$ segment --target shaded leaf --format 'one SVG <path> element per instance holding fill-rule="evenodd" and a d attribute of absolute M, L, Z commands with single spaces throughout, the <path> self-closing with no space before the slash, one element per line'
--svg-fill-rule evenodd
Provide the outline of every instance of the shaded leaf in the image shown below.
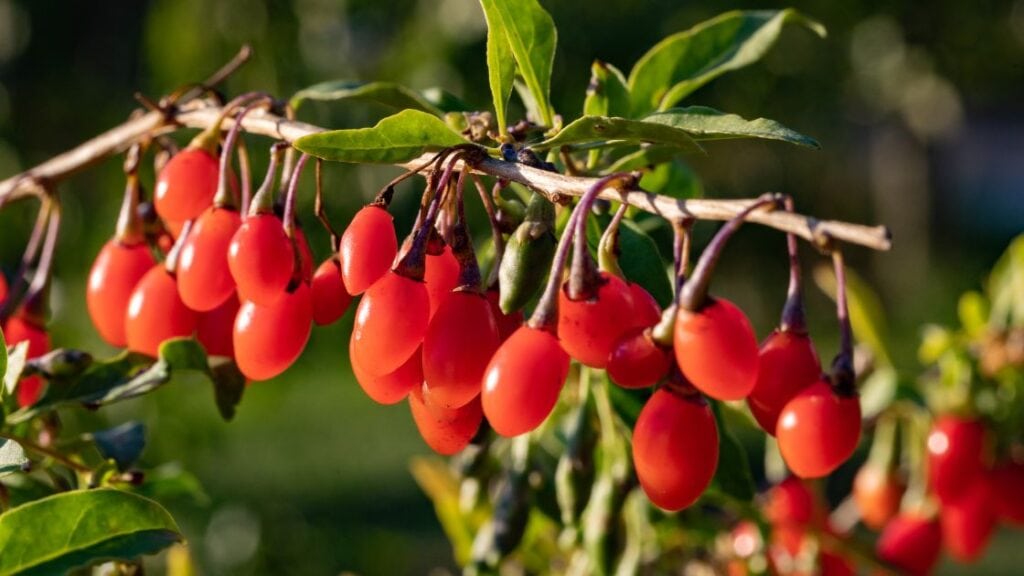
<path fill-rule="evenodd" d="M 0 477 L 16 472 L 22 471 L 29 461 L 21 445 L 16 441 L 3 438 L 0 438 Z"/>
<path fill-rule="evenodd" d="M 680 199 L 701 198 L 704 192 L 702 184 L 699 178 L 689 165 L 679 160 L 677 160 L 659 165 L 653 170 L 647 173 L 641 178 L 640 185 L 643 189 L 660 194 Z"/>
<path fill-rule="evenodd" d="M 290 105 L 297 110 L 305 100 L 327 101 L 347 100 L 352 99 L 373 102 L 401 110 L 408 109 L 415 109 L 439 116 L 443 114 L 441 110 L 422 95 L 398 83 L 382 81 L 374 82 L 365 82 L 346 80 L 338 80 L 319 83 L 296 92 L 290 100 Z"/>
<path fill-rule="evenodd" d="M 236 407 L 241 400 L 246 386 L 246 380 L 234 362 L 225 362 L 214 367 L 211 371 L 212 381 L 214 388 L 215 400 L 219 411 L 224 421 L 230 421 L 235 415 Z"/>
<path fill-rule="evenodd" d="M 583 112 L 584 116 L 602 116 L 625 117 L 629 115 L 630 109 L 630 97 L 627 82 L 622 72 L 612 65 L 596 59 L 591 66 L 591 76 L 584 101 Z"/>
<path fill-rule="evenodd" d="M 86 566 L 109 560 L 129 560 L 145 554 L 151 554 L 181 540 L 179 529 L 168 512 L 155 502 L 131 493 L 112 489 L 98 489 L 61 493 L 17 507 L 0 516 L 0 576 L 12 574 L 60 574 L 80 566 Z"/>
<path fill-rule="evenodd" d="M 871 373 L 859 386 L 859 395 L 862 417 L 867 420 L 873 418 L 879 414 L 896 399 L 899 380 L 896 370 L 889 366 L 880 366 Z"/>
<path fill-rule="evenodd" d="M 198 478 L 193 474 L 185 470 L 177 463 L 168 463 L 151 470 L 146 470 L 143 484 L 131 487 L 133 492 L 145 497 L 162 502 L 173 500 L 189 500 L 198 505 L 207 505 L 210 501 Z"/>
<path fill-rule="evenodd" d="M 294 146 L 301 151 L 326 160 L 361 163 L 397 163 L 407 161 L 417 157 L 426 151 L 440 149 L 464 143 L 464 139 L 436 116 L 417 110 L 406 110 L 383 119 L 372 128 L 347 129 L 310 134 L 295 141 Z"/>
<path fill-rule="evenodd" d="M 668 306 L 672 300 L 673 292 L 671 283 L 666 272 L 666 268 L 656 244 L 653 239 L 642 230 L 635 222 L 628 220 L 622 220 L 619 230 L 619 240 L 620 254 L 619 265 L 628 280 L 638 283 L 648 291 L 662 307 Z"/>
<path fill-rule="evenodd" d="M 459 505 L 459 483 L 443 460 L 435 458 L 414 457 L 410 463 L 411 472 L 416 482 L 432 502 L 439 521 L 453 548 L 453 554 L 457 563 L 464 565 L 470 560 L 475 530 L 461 512 Z"/>
<path fill-rule="evenodd" d="M 820 148 L 819 144 L 813 139 L 788 128 L 773 120 L 762 118 L 747 120 L 738 115 L 722 112 L 705 106 L 693 106 L 684 108 L 675 108 L 645 116 L 642 121 L 670 126 L 687 132 L 696 140 L 713 140 L 747 138 L 778 140 L 812 148 Z"/>
<path fill-rule="evenodd" d="M 146 431 L 145 425 L 138 421 L 130 421 L 112 428 L 92 433 L 92 439 L 103 458 L 114 460 L 120 470 L 124 470 L 136 462 L 141 455 L 145 446 L 146 441 L 145 437 Z"/>
<path fill-rule="evenodd" d="M 748 459 L 744 448 L 729 429 L 723 412 L 724 408 L 718 402 L 709 400 L 716 420 L 719 436 L 719 460 L 712 483 L 723 492 L 735 498 L 745 502 L 753 499 L 756 491 Z"/>
<path fill-rule="evenodd" d="M 652 167 L 665 163 L 680 156 L 684 153 L 676 146 L 660 145 L 644 145 L 640 149 L 622 156 L 615 161 L 605 172 L 609 173 L 624 172 Z"/>
<path fill-rule="evenodd" d="M 457 96 L 439 87 L 433 87 L 422 90 L 420 93 L 425 100 L 443 113 L 471 111 L 474 108 Z"/>
<path fill-rule="evenodd" d="M 725 73 L 744 67 L 761 59 L 775 43 L 785 23 L 801 24 L 822 37 L 826 34 L 824 27 L 793 9 L 779 11 L 736 11 L 728 12 L 664 39 L 649 50 L 634 66 L 629 77 L 633 116 L 640 116 L 654 110 L 666 110 L 705 84 Z"/>
<path fill-rule="evenodd" d="M 702 152 L 701 148 L 687 132 L 667 125 L 614 117 L 592 116 L 584 116 L 570 123 L 554 136 L 534 146 L 535 149 L 544 149 L 568 144 L 615 141 L 638 142 L 647 142 L 657 144 L 670 145 L 687 152 Z"/>

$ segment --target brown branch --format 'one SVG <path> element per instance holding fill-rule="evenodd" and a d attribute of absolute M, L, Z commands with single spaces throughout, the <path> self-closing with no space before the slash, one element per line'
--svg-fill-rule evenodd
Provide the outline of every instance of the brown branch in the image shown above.
<path fill-rule="evenodd" d="M 166 118 L 158 112 L 152 112 L 127 122 L 29 170 L 0 182 L 0 206 L 6 201 L 29 195 L 39 182 L 54 182 L 65 178 L 114 154 L 120 153 L 136 141 L 176 128 L 167 124 L 167 119 L 178 125 L 193 128 L 206 128 L 215 122 L 222 109 L 205 102 L 195 101 L 174 111 Z M 829 249 L 831 241 L 835 240 L 879 250 L 888 250 L 891 246 L 890 232 L 883 226 L 868 226 L 818 218 L 782 211 L 756 211 L 747 220 L 799 236 L 823 249 Z M 610 200 L 621 201 L 673 221 L 689 218 L 724 221 L 732 218 L 751 204 L 755 199 L 737 200 L 699 199 L 681 200 L 636 189 L 621 193 L 610 188 L 601 192 L 600 197 Z M 556 200 L 568 196 L 582 196 L 598 179 L 570 176 L 545 171 L 519 164 L 488 158 L 474 167 L 475 172 L 517 182 Z M 266 113 L 255 112 L 243 118 L 244 131 L 292 142 L 305 135 L 321 132 L 324 128 Z M 404 169 L 416 168 L 433 157 L 433 152 L 400 165 Z M 223 124 L 228 130 L 234 123 L 229 119 Z"/>

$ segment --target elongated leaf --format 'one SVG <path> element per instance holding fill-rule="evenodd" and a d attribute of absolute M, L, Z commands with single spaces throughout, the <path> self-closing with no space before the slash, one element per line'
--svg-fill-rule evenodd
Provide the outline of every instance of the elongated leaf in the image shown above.
<path fill-rule="evenodd" d="M 535 149 L 544 149 L 569 144 L 609 141 L 643 142 L 673 146 L 685 152 L 702 152 L 701 148 L 687 132 L 667 125 L 615 117 L 585 116 L 570 123 L 554 136 L 534 146 Z"/>
<path fill-rule="evenodd" d="M 509 51 L 514 58 L 520 74 L 536 100 L 542 122 L 548 126 L 552 126 L 554 114 L 550 102 L 550 82 L 557 40 L 557 32 L 552 18 L 536 0 L 481 0 L 488 27 L 488 64 L 491 69 L 496 63 L 501 75 L 499 89 L 505 90 L 507 64 L 494 62 L 492 58 L 492 31 L 495 45 L 500 37 L 504 37 Z M 491 71 L 492 93 L 495 92 L 495 74 Z M 493 54 L 495 58 L 508 55 L 496 49 Z M 496 94 L 508 94 L 499 90 Z"/>
<path fill-rule="evenodd" d="M 484 12 L 487 28 L 486 58 L 488 69 L 489 82 L 498 126 L 499 134 L 506 135 L 507 127 L 507 106 L 514 84 L 516 72 L 516 66 L 501 17 L 496 11 L 494 3 L 481 1 L 481 5 Z"/>
<path fill-rule="evenodd" d="M 426 151 L 440 149 L 464 143 L 463 138 L 435 116 L 418 110 L 406 110 L 383 119 L 373 128 L 348 129 L 316 133 L 299 138 L 293 145 L 301 151 L 326 160 L 359 163 L 395 163 L 407 161 L 417 157 Z"/>
<path fill-rule="evenodd" d="M 596 59 L 591 67 L 591 78 L 586 93 L 583 109 L 583 114 L 587 116 L 604 116 L 625 117 L 629 115 L 630 109 L 630 97 L 627 82 L 622 72 L 612 65 Z"/>
<path fill-rule="evenodd" d="M 120 470 L 124 470 L 134 463 L 140 457 L 145 446 L 145 438 L 146 428 L 142 422 L 130 421 L 110 429 L 99 431 L 92 434 L 92 439 L 101 455 L 106 459 L 113 459 Z"/>
<path fill-rule="evenodd" d="M 349 80 L 335 80 L 316 84 L 295 93 L 290 100 L 291 107 L 298 109 L 305 100 L 325 101 L 358 100 L 373 102 L 399 109 L 415 109 L 439 116 L 443 112 L 422 95 L 398 83 L 382 81 L 369 83 Z"/>
<path fill-rule="evenodd" d="M 642 230 L 635 222 L 628 220 L 623 220 L 619 229 L 619 245 L 621 253 L 619 264 L 626 278 L 641 285 L 654 297 L 663 308 L 671 302 L 673 294 L 672 286 L 666 273 L 666 268 L 656 244 L 653 239 Z"/>
<path fill-rule="evenodd" d="M 419 91 L 423 98 L 431 105 L 439 110 L 443 113 L 469 111 L 473 109 L 472 106 L 453 94 L 439 87 L 432 87 Z"/>
<path fill-rule="evenodd" d="M 675 108 L 651 114 L 643 118 L 643 121 L 671 126 L 686 131 L 696 140 L 711 140 L 745 138 L 752 138 L 778 140 L 812 148 L 820 148 L 819 144 L 813 139 L 790 129 L 773 120 L 762 118 L 747 120 L 738 115 L 726 113 L 707 107 L 694 106 L 683 108 Z"/>
<path fill-rule="evenodd" d="M 682 152 L 678 147 L 665 145 L 646 145 L 635 151 L 621 156 L 607 169 L 607 173 L 623 172 L 642 169 L 655 166 L 672 160 L 680 156 Z"/>
<path fill-rule="evenodd" d="M 736 11 L 728 12 L 664 39 L 648 51 L 634 66 L 629 77 L 633 115 L 640 116 L 654 110 L 664 110 L 670 108 L 686 96 L 722 74 L 744 67 L 761 59 L 775 43 L 785 23 L 801 24 L 821 36 L 825 35 L 824 27 L 791 8 L 779 11 Z"/>
<path fill-rule="evenodd" d="M 719 434 L 719 462 L 712 482 L 723 492 L 742 501 L 751 501 L 755 494 L 755 487 L 747 456 L 745 450 L 729 429 L 723 412 L 724 408 L 717 402 L 711 401 L 712 410 L 715 416 Z"/>
<path fill-rule="evenodd" d="M 180 531 L 169 513 L 157 503 L 132 493 L 111 489 L 97 489 L 62 493 L 16 507 L 0 516 L 0 576 L 15 574 L 62 574 L 74 568 L 116 559 L 127 560 L 153 553 L 181 540 Z"/>
<path fill-rule="evenodd" d="M 12 440 L 0 438 L 0 477 L 23 470 L 24 467 L 29 461 L 21 445 Z"/>
<path fill-rule="evenodd" d="M 5 353 L 7 361 L 3 378 L 3 391 L 8 395 L 13 394 L 26 364 L 27 360 L 27 356 L 28 342 L 19 342 L 8 351 L 5 347 Z"/>
<path fill-rule="evenodd" d="M 689 165 L 679 159 L 659 165 L 642 177 L 640 184 L 643 189 L 660 194 L 682 199 L 699 198 L 703 196 L 703 187 L 699 178 Z"/>

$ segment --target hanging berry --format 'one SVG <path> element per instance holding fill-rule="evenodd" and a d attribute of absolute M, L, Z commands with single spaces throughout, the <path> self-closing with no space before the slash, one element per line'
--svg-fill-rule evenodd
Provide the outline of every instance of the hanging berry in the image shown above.
<path fill-rule="evenodd" d="M 463 450 L 472 440 L 477 433 L 483 420 L 483 415 L 479 398 L 475 398 L 464 406 L 454 409 L 449 409 L 426 403 L 415 390 L 409 397 L 409 403 L 413 419 L 421 436 L 430 448 L 441 455 L 453 455 Z"/>

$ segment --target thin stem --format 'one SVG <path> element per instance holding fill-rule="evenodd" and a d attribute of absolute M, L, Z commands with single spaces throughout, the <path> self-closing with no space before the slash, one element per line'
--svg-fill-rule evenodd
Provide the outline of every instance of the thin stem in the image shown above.
<path fill-rule="evenodd" d="M 30 302 L 45 289 L 50 280 L 53 260 L 55 253 L 61 219 L 61 204 L 55 195 L 50 202 L 50 214 L 47 229 L 38 264 L 31 283 L 25 293 L 24 300 Z"/>
<path fill-rule="evenodd" d="M 244 44 L 233 58 L 212 74 L 207 79 L 184 92 L 179 95 L 175 103 L 182 103 L 192 99 L 198 96 L 224 81 L 248 61 L 252 54 L 252 47 L 248 44 Z"/>
<path fill-rule="evenodd" d="M 283 197 L 287 191 L 289 180 L 293 170 L 296 155 L 298 151 L 294 147 L 290 147 L 286 150 L 279 188 L 280 195 Z M 286 121 L 295 121 L 295 110 L 290 104 L 286 104 L 285 109 L 285 117 Z M 279 136 L 278 138 L 286 141 L 289 139 Z"/>
<path fill-rule="evenodd" d="M 455 150 L 451 160 L 444 168 L 442 175 L 433 190 L 429 189 L 425 192 L 425 197 L 429 194 L 431 198 L 424 213 L 421 209 L 422 218 L 419 218 L 416 225 L 410 234 L 411 242 L 407 242 L 408 248 L 395 265 L 393 271 L 408 278 L 416 280 L 422 280 L 425 267 L 426 247 L 431 234 L 444 197 L 444 192 L 448 187 L 454 168 L 463 155 L 462 150 Z M 439 155 L 438 162 L 444 161 L 449 155 Z"/>
<path fill-rule="evenodd" d="M 629 207 L 628 204 L 623 203 L 619 206 L 602 236 L 599 243 L 598 254 L 598 261 L 599 269 L 608 273 L 619 277 L 625 279 L 625 276 L 619 264 L 620 249 L 619 242 L 619 227 L 624 216 Z"/>
<path fill-rule="evenodd" d="M 606 188 L 611 187 L 620 190 L 633 184 L 636 180 L 635 176 L 629 173 L 617 173 L 603 177 L 593 184 L 588 193 L 583 196 L 578 205 L 582 210 L 574 222 L 575 232 L 575 244 L 573 254 L 572 270 L 569 281 L 568 292 L 570 299 L 577 301 L 592 298 L 600 283 L 600 278 L 596 263 L 589 251 L 586 232 L 587 216 L 600 192 Z"/>
<path fill-rule="evenodd" d="M 494 258 L 487 279 L 485 283 L 487 287 L 493 287 L 498 281 L 498 271 L 505 252 L 505 241 L 497 217 L 497 212 L 492 198 L 479 176 L 472 174 L 472 179 L 480 197 L 489 221 L 492 235 L 492 242 L 494 250 Z"/>
<path fill-rule="evenodd" d="M 801 334 L 807 334 L 802 292 L 801 270 L 799 259 L 797 238 L 793 233 L 787 233 L 787 246 L 790 275 L 786 302 L 783 309 L 780 325 L 780 330 Z M 785 196 L 784 205 L 787 212 L 791 213 L 795 212 L 792 196 Z"/>
<path fill-rule="evenodd" d="M 290 177 L 285 202 L 284 214 L 283 218 L 284 228 L 290 238 L 294 238 L 295 226 L 295 207 L 298 185 L 301 173 L 310 156 L 304 153 L 300 156 Z"/>
<path fill-rule="evenodd" d="M 239 171 L 242 173 L 239 175 L 241 191 L 240 213 L 243 214 L 248 210 L 252 195 L 252 184 L 250 160 L 247 145 L 244 139 L 240 138 L 237 143 L 238 161 Z"/>
<path fill-rule="evenodd" d="M 315 188 L 314 211 L 316 216 L 323 226 L 329 232 L 332 253 L 338 253 L 340 245 L 340 236 L 330 222 L 324 209 L 322 194 L 322 160 L 318 158 L 315 165 Z"/>
<path fill-rule="evenodd" d="M 570 247 L 572 244 L 575 219 L 580 218 L 581 202 L 573 209 L 556 249 L 555 255 L 552 262 L 548 280 L 544 291 L 527 323 L 530 328 L 541 330 L 556 331 L 558 312 L 558 295 L 562 282 L 563 271 L 567 261 Z"/>
<path fill-rule="evenodd" d="M 190 234 L 194 224 L 194 220 L 187 220 L 182 227 L 178 237 L 168 253 L 164 262 L 165 270 L 172 275 L 176 274 L 176 271 L 180 254 Z"/>
<path fill-rule="evenodd" d="M 26 280 L 26 273 L 36 260 L 40 248 L 46 231 L 51 209 L 51 196 L 44 195 L 40 197 L 41 203 L 31 234 L 14 277 L 14 281 L 10 287 L 8 295 L 0 307 L 0 321 L 6 321 L 15 310 L 22 299 L 16 296 L 27 287 Z"/>
<path fill-rule="evenodd" d="M 690 262 L 692 239 L 692 229 L 695 221 L 692 217 L 672 221 L 674 234 L 673 245 L 674 279 L 675 301 L 677 303 L 687 276 Z"/>
<path fill-rule="evenodd" d="M 482 277 L 468 228 L 468 223 L 465 215 L 464 204 L 464 188 L 467 171 L 461 171 L 456 185 L 456 193 L 455 197 L 457 216 L 456 223 L 452 226 L 450 247 L 459 264 L 459 276 L 457 289 L 483 293 Z"/>
<path fill-rule="evenodd" d="M 249 216 L 273 212 L 273 200 L 275 179 L 277 174 L 277 170 L 284 147 L 290 148 L 289 144 L 282 142 L 276 142 L 271 146 L 267 172 L 265 178 L 253 199 L 248 211 L 244 213 Z"/>
<path fill-rule="evenodd" d="M 92 469 L 81 463 L 72 460 L 60 453 L 52 449 L 40 445 L 25 438 L 0 433 L 0 438 L 15 442 L 30 451 L 42 455 L 55 461 L 75 471 L 85 473 L 91 473 Z"/>
<path fill-rule="evenodd" d="M 229 131 L 226 138 L 220 154 L 218 188 L 214 200 L 214 205 L 220 207 L 229 207 L 234 203 L 230 188 L 231 159 L 242 128 L 241 122 L 248 113 L 257 108 L 266 106 L 273 101 L 269 96 L 259 96 L 239 112 L 232 127 Z M 246 167 L 242 167 L 243 174 L 242 195 L 241 205 L 243 212 L 250 202 L 250 189 Z"/>
<path fill-rule="evenodd" d="M 853 338 L 847 303 L 845 267 L 842 252 L 836 247 L 831 252 L 836 280 L 836 311 L 840 334 L 840 349 L 832 364 L 832 384 L 837 394 L 851 396 L 856 394 L 855 371 L 853 361 Z"/>

